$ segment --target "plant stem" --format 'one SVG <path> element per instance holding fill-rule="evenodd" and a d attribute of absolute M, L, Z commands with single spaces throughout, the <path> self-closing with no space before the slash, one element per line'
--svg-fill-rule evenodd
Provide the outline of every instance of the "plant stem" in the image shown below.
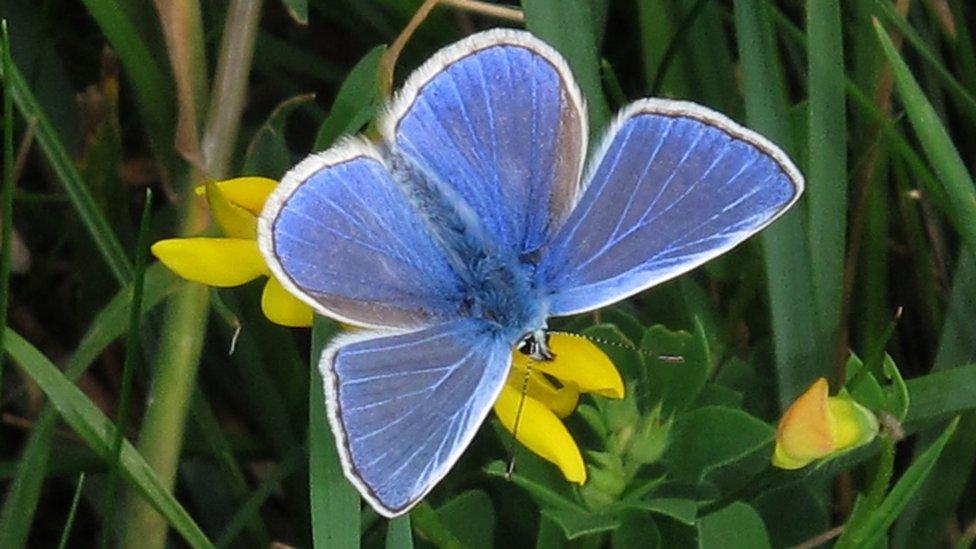
<path fill-rule="evenodd" d="M 140 435 L 139 450 L 167 488 L 172 489 L 181 451 L 185 422 L 190 404 L 205 335 L 209 305 L 209 289 L 201 284 L 188 284 L 171 298 L 166 315 L 148 406 Z M 231 0 L 228 9 L 207 122 L 201 147 L 202 165 L 208 177 L 220 178 L 227 174 L 243 108 L 261 9 L 262 0 Z M 128 508 L 122 546 L 155 549 L 164 547 L 166 539 L 166 522 L 150 506 L 134 497 Z M 207 217 L 196 201 L 186 200 L 182 231 L 183 235 L 198 232 L 206 223 Z M 185 52 L 202 52 L 205 45 L 201 43 Z M 189 181 L 201 179 L 197 172 Z M 198 9 L 187 12 L 200 15 Z M 192 192 L 188 187 L 184 193 L 188 196 Z"/>

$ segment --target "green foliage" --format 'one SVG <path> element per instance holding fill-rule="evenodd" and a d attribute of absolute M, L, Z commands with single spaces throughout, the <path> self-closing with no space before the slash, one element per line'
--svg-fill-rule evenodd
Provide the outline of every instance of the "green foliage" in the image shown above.
<path fill-rule="evenodd" d="M 373 123 L 385 100 L 378 88 L 381 58 L 419 7 L 421 0 L 300 0 L 205 2 L 173 2 L 168 20 L 157 11 L 167 2 L 82 1 L 0 6 L 11 32 L 3 47 L 4 137 L 0 312 L 5 322 L 0 374 L 0 547 L 87 545 L 121 532 L 123 544 L 264 547 L 273 542 L 316 547 L 784 547 L 832 537 L 837 547 L 965 546 L 976 534 L 976 510 L 966 496 L 976 480 L 976 192 L 970 170 L 976 153 L 976 51 L 969 2 L 712 1 L 524 0 L 519 3 L 443 2 L 407 42 L 395 71 L 396 84 L 438 48 L 475 30 L 502 25 L 527 28 L 564 54 L 588 102 L 592 149 L 616 108 L 647 94 L 697 101 L 746 124 L 785 148 L 807 178 L 807 193 L 794 210 L 754 240 L 700 270 L 591 315 L 551 320 L 551 328 L 587 335 L 612 359 L 627 388 L 622 400 L 584 395 L 566 423 L 586 462 L 588 483 L 576 487 L 491 420 L 450 474 L 409 515 L 388 521 L 367 507 L 343 475 L 324 407 L 318 356 L 342 326 L 320 318 L 309 334 L 268 324 L 261 311 L 260 283 L 218 291 L 182 281 L 160 264 L 140 266 L 137 232 L 154 239 L 214 233 L 192 189 L 209 177 L 246 174 L 278 178 L 298 161 L 356 132 L 376 139 Z M 795 472 L 770 466 L 780 413 L 820 375 L 830 379 L 831 395 L 854 400 L 879 418 L 880 432 L 872 443 L 828 455 Z M 138 225 L 145 187 L 157 196 Z"/>

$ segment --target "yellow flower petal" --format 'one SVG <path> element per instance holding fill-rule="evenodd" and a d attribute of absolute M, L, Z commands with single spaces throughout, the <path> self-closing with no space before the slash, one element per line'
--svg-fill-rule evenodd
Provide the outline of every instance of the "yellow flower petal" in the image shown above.
<path fill-rule="evenodd" d="M 216 182 L 216 184 L 230 202 L 247 210 L 256 216 L 260 215 L 266 200 L 277 184 L 276 180 L 260 177 L 242 177 Z M 206 196 L 206 185 L 201 185 L 195 188 L 196 195 Z"/>
<path fill-rule="evenodd" d="M 871 441 L 878 433 L 879 425 L 876 416 L 870 411 L 849 398 L 841 397 L 829 397 L 828 406 L 832 418 L 835 438 L 835 452 L 856 447 Z"/>
<path fill-rule="evenodd" d="M 611 361 L 594 343 L 584 337 L 572 334 L 551 331 L 549 345 L 555 356 L 554 361 L 542 362 L 533 361 L 532 368 L 553 376 L 565 384 L 573 383 L 581 392 L 594 393 L 611 398 L 623 398 L 624 388 L 621 377 Z M 527 356 L 518 352 L 514 354 L 513 366 L 524 370 L 529 360 Z"/>
<path fill-rule="evenodd" d="M 257 218 L 252 212 L 231 202 L 218 185 L 214 182 L 208 182 L 205 187 L 208 204 L 211 212 L 225 235 L 232 238 L 251 239 L 256 239 L 257 233 Z"/>
<path fill-rule="evenodd" d="M 506 382 L 520 393 L 525 385 L 527 395 L 539 401 L 550 409 L 560 418 L 568 417 L 574 411 L 579 399 L 579 390 L 574 384 L 570 383 L 559 389 L 542 374 L 533 368 L 526 381 L 526 369 L 520 368 L 513 360 L 513 367 Z"/>
<path fill-rule="evenodd" d="M 273 275 L 268 280 L 263 291 L 261 303 L 263 312 L 268 319 L 277 324 L 292 327 L 306 327 L 311 326 L 313 319 L 313 312 L 310 306 L 299 300 L 287 291 Z"/>
<path fill-rule="evenodd" d="M 794 401 L 784 414 L 778 426 L 773 461 L 774 465 L 781 468 L 793 469 L 801 467 L 814 460 L 823 457 L 835 449 L 835 439 L 829 413 L 828 400 L 829 387 L 826 379 L 820 378 L 804 393 Z"/>
<path fill-rule="evenodd" d="M 152 253 L 168 268 L 183 278 L 212 286 L 227 287 L 241 285 L 254 279 L 267 272 L 267 268 L 254 240 L 223 238 L 179 238 L 157 241 L 151 248 Z"/>
<path fill-rule="evenodd" d="M 525 396 L 522 405 L 516 439 L 537 455 L 557 465 L 567 480 L 581 484 L 586 481 L 586 469 L 578 447 L 566 428 L 556 415 L 546 406 L 533 398 Z M 513 431 L 520 401 L 523 397 L 520 390 L 506 384 L 503 388 L 494 406 L 495 412 L 507 430 Z"/>

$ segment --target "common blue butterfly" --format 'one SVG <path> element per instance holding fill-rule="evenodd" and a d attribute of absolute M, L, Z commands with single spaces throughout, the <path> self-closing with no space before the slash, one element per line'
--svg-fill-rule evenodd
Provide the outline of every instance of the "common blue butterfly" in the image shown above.
<path fill-rule="evenodd" d="M 475 434 L 503 386 L 516 345 L 539 361 L 547 359 L 546 318 L 588 312 L 625 298 L 696 267 L 734 247 L 784 213 L 801 196 L 803 179 L 788 157 L 768 140 L 715 112 L 687 102 L 645 98 L 626 107 L 610 126 L 583 174 L 588 128 L 585 103 L 565 61 L 550 47 L 524 31 L 494 30 L 473 35 L 440 51 L 411 76 L 379 119 L 380 143 L 354 137 L 307 158 L 287 173 L 268 201 L 259 222 L 259 245 L 273 272 L 290 291 L 324 315 L 371 330 L 340 336 L 324 352 L 320 362 L 329 416 L 345 474 L 378 513 L 392 518 L 412 508 L 449 470 Z"/>

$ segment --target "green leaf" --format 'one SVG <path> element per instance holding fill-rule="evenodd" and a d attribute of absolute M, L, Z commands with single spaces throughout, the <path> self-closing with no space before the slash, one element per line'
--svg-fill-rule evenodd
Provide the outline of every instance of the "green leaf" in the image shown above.
<path fill-rule="evenodd" d="M 775 547 L 793 547 L 826 531 L 830 525 L 830 517 L 826 504 L 817 494 L 816 482 L 804 482 L 780 489 L 766 491 L 751 502 L 763 518 L 767 528 L 771 543 Z"/>
<path fill-rule="evenodd" d="M 588 108 L 590 136 L 599 135 L 610 117 L 602 85 L 597 37 L 602 34 L 602 28 L 594 28 L 594 23 L 602 20 L 602 13 L 595 13 L 590 0 L 522 0 L 526 28 L 538 37 L 550 44 L 565 57 L 585 97 Z"/>
<path fill-rule="evenodd" d="M 3 79 L 10 79 L 13 99 L 24 118 L 36 122 L 36 139 L 84 225 L 116 280 L 121 285 L 126 283 L 132 278 L 132 265 L 124 250 L 104 215 L 99 209 L 90 192 L 82 179 L 72 158 L 23 77 L 15 66 L 11 65 L 9 74 L 3 73 Z"/>
<path fill-rule="evenodd" d="M 707 406 L 677 416 L 671 432 L 670 444 L 663 459 L 668 463 L 674 479 L 697 483 L 710 470 L 732 463 L 753 453 L 769 444 L 775 432 L 769 425 L 740 410 L 711 406 Z"/>
<path fill-rule="evenodd" d="M 584 536 L 614 530 L 620 526 L 620 518 L 613 516 L 595 514 L 584 511 L 565 509 L 550 509 L 544 508 L 541 513 L 555 523 L 563 530 L 567 540 L 572 540 Z"/>
<path fill-rule="evenodd" d="M 899 422 L 904 420 L 910 407 L 910 397 L 906 383 L 901 374 L 899 369 L 892 358 L 886 353 L 883 364 L 883 372 L 890 382 L 890 384 L 886 389 L 885 401 L 883 410 L 889 413 L 896 418 Z"/>
<path fill-rule="evenodd" d="M 764 524 L 758 513 L 750 506 L 741 502 L 736 502 L 712 514 L 702 518 L 698 522 L 698 545 L 700 549 L 759 549 L 771 546 Z"/>
<path fill-rule="evenodd" d="M 330 147 L 340 135 L 355 133 L 373 117 L 377 98 L 377 76 L 380 59 L 385 51 L 385 46 L 377 46 L 371 50 L 353 67 L 340 87 L 328 116 L 318 130 L 313 149 L 317 151 Z"/>
<path fill-rule="evenodd" d="M 69 512 L 58 543 L 58 549 L 64 549 L 67 545 L 70 536 L 84 484 L 85 478 L 85 474 L 81 473 L 79 477 L 69 510 Z"/>
<path fill-rule="evenodd" d="M 784 409 L 816 378 L 829 371 L 832 350 L 820 339 L 824 336 L 816 328 L 816 310 L 812 289 L 815 285 L 803 222 L 803 206 L 802 202 L 761 234 L 768 287 L 780 406 Z M 788 152 L 795 152 L 789 121 L 789 113 L 783 69 L 768 12 L 768 3 L 762 0 L 734 0 L 734 11 L 748 125 L 781 146 Z"/>
<path fill-rule="evenodd" d="M 611 536 L 611 544 L 614 549 L 653 549 L 662 546 L 661 534 L 655 522 L 642 513 L 636 512 L 631 512 L 623 514 L 621 524 L 613 532 Z"/>
<path fill-rule="evenodd" d="M 309 474 L 313 543 L 316 548 L 346 547 L 353 549 L 360 546 L 360 498 L 355 489 L 344 477 L 335 444 L 335 440 L 327 422 L 323 381 L 318 369 L 321 353 L 327 343 L 339 330 L 335 322 L 316 316 L 313 328 L 313 343 L 310 360 L 309 413 Z"/>
<path fill-rule="evenodd" d="M 927 156 L 945 190 L 948 200 L 945 206 L 950 220 L 971 251 L 976 249 L 976 194 L 973 182 L 960 155 L 934 109 L 902 58 L 886 32 L 879 22 L 875 21 L 874 25 L 885 54 L 891 66 L 897 89 L 910 121 Z"/>
<path fill-rule="evenodd" d="M 919 456 L 908 468 L 882 502 L 877 509 L 853 516 L 835 547 L 841 549 L 860 547 L 871 547 L 880 542 L 887 531 L 915 493 L 920 488 L 935 464 L 943 449 L 953 434 L 959 422 L 958 417 L 949 424 L 935 443 Z"/>
<path fill-rule="evenodd" d="M 517 486 L 525 490 L 542 508 L 579 513 L 586 513 L 585 509 L 562 494 L 540 482 L 520 474 L 516 471 L 511 476 L 511 481 Z M 507 466 L 503 461 L 492 461 L 484 470 L 489 475 L 501 478 L 507 478 Z"/>
<path fill-rule="evenodd" d="M 697 322 L 695 335 L 684 332 L 673 332 L 658 324 L 647 329 L 641 342 L 642 355 L 647 379 L 652 380 L 646 390 L 647 394 L 645 405 L 654 405 L 661 404 L 664 417 L 677 413 L 689 407 L 696 399 L 707 379 L 709 367 L 707 340 Z M 680 362 L 676 362 L 670 357 L 680 357 Z"/>
<path fill-rule="evenodd" d="M 810 255 L 817 260 L 811 262 L 819 334 L 838 334 L 841 317 L 844 267 L 847 230 L 847 147 L 845 74 L 840 5 L 840 0 L 811 0 L 806 3 L 809 75 L 808 130 L 808 146 L 807 193 L 809 208 L 809 226 L 816 229 L 808 231 Z M 835 336 L 825 337 L 821 343 L 831 349 L 836 347 Z"/>
<path fill-rule="evenodd" d="M 911 403 L 904 423 L 912 424 L 941 418 L 976 408 L 976 391 L 972 391 L 976 384 L 976 363 L 965 366 L 943 370 L 908 380 L 906 385 Z"/>
<path fill-rule="evenodd" d="M 436 513 L 442 523 L 446 525 L 465 546 L 474 549 L 484 548 L 489 549 L 494 546 L 494 537 L 496 518 L 491 498 L 485 492 L 478 490 L 471 490 L 458 495 L 437 509 Z"/>
<path fill-rule="evenodd" d="M 42 354 L 31 344 L 8 328 L 5 333 L 9 354 L 32 379 L 38 384 L 67 423 L 93 450 L 105 459 L 111 458 L 112 444 L 116 428 L 80 390 L 76 387 Z M 212 547 L 211 543 L 186 511 L 163 486 L 150 467 L 132 445 L 126 441 L 123 445 L 121 456 L 122 474 L 129 482 L 184 538 L 193 547 Z"/>
<path fill-rule="evenodd" d="M 653 499 L 622 502 L 623 506 L 630 509 L 639 509 L 671 518 L 690 526 L 695 524 L 698 511 L 698 502 L 690 499 L 672 498 L 651 498 Z"/>
<path fill-rule="evenodd" d="M 640 355 L 634 342 L 630 340 L 618 326 L 611 324 L 597 324 L 581 331 L 581 334 L 591 339 L 605 352 L 625 380 L 636 380 L 646 388 L 647 383 L 646 370 L 642 367 Z"/>
<path fill-rule="evenodd" d="M 288 117 L 294 110 L 311 102 L 314 98 L 314 94 L 303 94 L 288 99 L 280 103 L 254 135 L 247 149 L 242 173 L 252 175 L 261 175 L 275 179 L 279 179 L 293 164 L 292 158 L 285 139 L 285 128 Z"/>

